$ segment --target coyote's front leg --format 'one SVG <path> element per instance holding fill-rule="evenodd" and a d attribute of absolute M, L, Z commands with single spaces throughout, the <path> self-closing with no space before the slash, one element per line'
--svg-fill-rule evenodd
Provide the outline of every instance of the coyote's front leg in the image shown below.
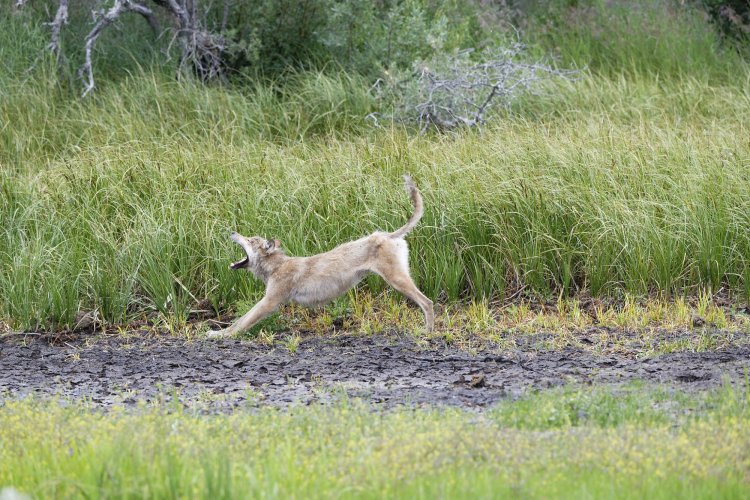
<path fill-rule="evenodd" d="M 210 338 L 223 338 L 232 336 L 239 333 L 243 333 L 247 331 L 260 321 L 274 312 L 279 306 L 282 301 L 266 296 L 261 300 L 249 311 L 228 328 L 216 331 L 211 331 L 206 334 Z"/>

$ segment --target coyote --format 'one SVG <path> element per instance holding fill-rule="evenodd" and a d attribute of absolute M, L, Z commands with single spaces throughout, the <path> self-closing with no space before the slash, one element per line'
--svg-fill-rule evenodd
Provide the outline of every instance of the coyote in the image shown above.
<path fill-rule="evenodd" d="M 342 244 L 327 252 L 307 257 L 294 257 L 285 255 L 279 240 L 267 240 L 258 236 L 246 237 L 234 232 L 230 236 L 231 240 L 241 246 L 246 255 L 240 260 L 231 264 L 230 269 L 247 269 L 266 284 L 265 296 L 248 312 L 226 329 L 208 332 L 208 337 L 225 337 L 245 332 L 258 322 L 272 313 L 282 304 L 291 301 L 307 306 L 321 305 L 345 293 L 370 273 L 376 273 L 394 288 L 415 302 L 424 311 L 426 328 L 431 331 L 434 326 L 433 302 L 417 288 L 410 276 L 408 262 L 408 247 L 404 238 L 416 225 L 424 213 L 423 202 L 419 191 L 409 176 L 404 176 L 406 187 L 414 207 L 414 212 L 403 227 L 393 232 L 376 232 L 360 239 Z"/>

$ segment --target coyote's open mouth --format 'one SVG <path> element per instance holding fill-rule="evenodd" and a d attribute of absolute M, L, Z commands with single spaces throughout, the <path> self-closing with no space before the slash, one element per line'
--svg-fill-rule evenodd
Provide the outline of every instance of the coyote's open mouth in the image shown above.
<path fill-rule="evenodd" d="M 240 269 L 245 267 L 249 263 L 249 259 L 246 255 L 244 258 L 238 261 L 232 263 L 229 267 L 234 270 Z"/>
<path fill-rule="evenodd" d="M 229 268 L 233 270 L 242 269 L 247 267 L 249 263 L 249 255 L 247 254 L 247 250 L 240 237 L 238 233 L 234 232 L 230 235 L 231 240 L 236 243 L 242 247 L 246 254 L 243 258 L 237 261 L 230 264 Z"/>

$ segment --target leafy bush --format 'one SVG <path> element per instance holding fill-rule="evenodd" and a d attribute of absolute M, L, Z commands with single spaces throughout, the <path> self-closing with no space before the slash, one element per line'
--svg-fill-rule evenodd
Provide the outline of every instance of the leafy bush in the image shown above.
<path fill-rule="evenodd" d="M 708 12 L 723 34 L 727 37 L 739 42 L 746 42 L 750 33 L 750 3 L 746 0 L 703 0 L 702 2 Z"/>
<path fill-rule="evenodd" d="M 333 65 L 374 78 L 387 68 L 407 68 L 417 59 L 429 57 L 433 52 L 483 44 L 493 36 L 494 27 L 480 24 L 480 15 L 487 10 L 476 2 L 433 2 L 429 0 L 386 0 L 376 3 L 360 0 L 278 0 L 211 2 L 195 0 L 198 13 L 195 18 L 194 35 L 212 38 L 212 43 L 222 55 L 226 74 L 251 76 L 254 80 L 258 75 L 273 76 L 291 69 L 318 69 Z M 159 26 L 156 34 L 140 16 L 125 8 L 96 42 L 95 64 L 97 74 L 128 72 L 139 66 L 149 65 L 158 58 L 169 72 L 181 58 L 176 52 L 165 60 L 162 54 L 175 51 L 179 47 L 183 31 L 172 12 L 161 2 L 146 1 L 141 3 L 153 11 L 153 24 Z M 68 8 L 68 23 L 61 25 L 61 45 L 64 53 L 63 72 L 72 78 L 83 59 L 84 40 L 102 14 L 115 4 L 114 0 L 86 0 L 71 3 Z M 17 8 L 12 0 L 0 0 L 1 17 L 41 28 L 55 17 L 57 2 L 29 3 Z"/>
<path fill-rule="evenodd" d="M 364 0 L 267 0 L 253 3 L 237 3 L 232 6 L 227 31 L 237 43 L 244 40 L 258 45 L 257 61 L 233 61 L 234 69 L 254 74 L 259 70 L 265 73 L 276 73 L 290 68 L 318 68 L 331 63 L 374 78 L 385 68 L 408 68 L 416 59 L 428 57 L 435 51 L 468 46 L 484 42 L 493 35 L 492 27 L 482 27 L 479 21 L 480 14 L 487 9 L 474 2 L 431 2 L 427 0 L 387 0 L 376 3 Z"/>

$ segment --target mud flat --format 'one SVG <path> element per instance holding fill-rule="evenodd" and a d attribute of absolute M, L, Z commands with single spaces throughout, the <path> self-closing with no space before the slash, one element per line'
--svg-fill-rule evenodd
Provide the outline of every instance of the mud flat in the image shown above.
<path fill-rule="evenodd" d="M 724 380 L 743 381 L 750 370 L 750 346 L 732 345 L 710 352 L 677 352 L 644 358 L 630 353 L 598 353 L 575 347 L 545 351 L 528 345 L 502 351 L 487 347 L 472 353 L 445 345 L 424 345 L 407 336 L 374 336 L 340 335 L 303 338 L 294 352 L 281 345 L 267 345 L 247 340 L 187 341 L 177 337 L 134 335 L 67 339 L 40 336 L 0 340 L 0 399 L 35 394 L 72 399 L 84 398 L 94 406 L 135 405 L 177 397 L 186 405 L 223 412 L 239 406 L 256 405 L 287 406 L 293 404 L 327 403 L 343 397 L 361 398 L 383 408 L 398 405 L 448 405 L 481 410 L 506 397 L 516 397 L 531 389 L 552 387 L 568 383 L 591 384 L 617 384 L 635 380 L 673 385 L 683 390 L 706 390 L 720 385 Z"/>

